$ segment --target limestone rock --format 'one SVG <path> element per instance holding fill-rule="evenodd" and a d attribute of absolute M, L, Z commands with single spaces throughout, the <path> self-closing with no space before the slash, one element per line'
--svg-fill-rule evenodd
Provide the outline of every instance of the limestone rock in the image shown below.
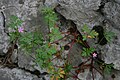
<path fill-rule="evenodd" d="M 120 7 L 119 9 L 120 5 L 120 4 L 118 4 L 115 2 L 109 2 L 105 4 L 105 7 L 103 11 L 104 13 L 105 18 L 107 22 L 106 23 L 106 28 L 111 31 L 115 33 L 116 37 L 112 39 L 114 40 L 110 43 L 109 43 L 102 48 L 101 50 L 103 54 L 102 53 L 103 57 L 103 59 L 106 63 L 110 64 L 108 63 L 113 63 L 114 64 L 114 68 L 118 70 L 120 70 L 120 35 L 117 34 L 120 34 L 120 22 L 119 24 L 120 18 L 119 19 L 120 13 L 119 15 L 120 11 Z"/>
<path fill-rule="evenodd" d="M 5 17 L 4 13 L 0 12 L 0 55 L 5 55 L 3 54 L 7 52 L 7 50 L 9 43 L 9 37 L 5 31 L 5 26 L 4 21 L 5 23 Z"/>
<path fill-rule="evenodd" d="M 0 80 L 43 80 L 34 75 L 29 73 L 30 72 L 26 72 L 23 70 L 15 68 L 14 69 L 4 68 L 0 68 Z"/>
<path fill-rule="evenodd" d="M 13 15 L 17 16 L 18 17 L 25 22 L 20 26 L 24 26 L 26 31 L 34 31 L 36 29 L 40 31 L 44 34 L 46 34 L 48 30 L 46 25 L 45 24 L 43 19 L 43 15 L 41 13 L 39 9 L 43 7 L 44 6 L 43 4 L 43 0 L 9 0 L 11 1 L 7 0 L 0 0 L 0 8 L 4 13 L 6 17 L 6 26 L 9 21 L 10 16 Z M 12 58 L 12 62 L 14 63 L 18 63 L 18 67 L 26 69 L 32 71 L 36 70 L 35 69 L 33 66 L 35 63 L 33 59 L 34 58 L 30 58 L 32 57 L 26 55 L 22 50 L 18 49 L 18 51 L 15 51 L 11 57 Z M 0 15 L 0 38 L 1 36 L 0 41 L 0 53 L 4 51 L 1 51 L 8 46 L 8 41 L 7 41 L 9 36 L 7 36 L 7 35 L 4 31 L 3 22 L 1 14 Z M 10 32 L 7 26 L 6 27 L 6 31 Z M 4 8 L 4 9 L 1 8 L 5 7 Z M 35 55 L 34 53 L 33 57 Z M 19 45 L 18 46 L 19 48 Z"/>
<path fill-rule="evenodd" d="M 98 12 L 97 14 L 97 11 L 99 8 L 101 1 L 102 0 L 96 0 L 98 1 L 94 0 L 60 0 L 58 1 L 60 5 L 60 6 L 55 9 L 66 18 L 66 19 L 74 21 L 77 25 L 78 30 L 81 31 L 81 27 L 85 24 L 87 24 L 91 29 L 94 25 L 98 25 L 102 22 L 103 18 Z"/>

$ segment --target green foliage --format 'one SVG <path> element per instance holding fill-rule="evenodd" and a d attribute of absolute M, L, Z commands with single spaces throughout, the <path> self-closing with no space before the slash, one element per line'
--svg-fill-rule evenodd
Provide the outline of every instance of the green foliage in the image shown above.
<path fill-rule="evenodd" d="M 10 41 L 13 41 L 20 35 L 17 30 L 18 26 L 19 26 L 24 22 L 16 16 L 15 15 L 11 15 L 13 16 L 10 16 L 10 19 L 8 25 L 7 23 L 8 28 L 9 26 L 13 31 L 9 33 L 10 37 Z"/>
<path fill-rule="evenodd" d="M 50 42 L 53 42 L 54 41 L 62 38 L 62 36 L 60 32 L 58 27 L 55 27 L 51 29 L 51 33 L 49 34 L 50 40 Z"/>
<path fill-rule="evenodd" d="M 33 49 L 36 49 L 42 45 L 43 45 L 43 40 L 44 42 L 43 37 L 41 33 L 36 31 L 37 32 L 29 32 L 22 34 L 21 35 L 19 39 L 19 45 L 23 48 L 28 52 L 32 52 L 36 50 Z"/>
<path fill-rule="evenodd" d="M 11 41 L 13 41 L 17 38 L 18 38 L 18 42 L 21 48 L 23 48 L 29 53 L 35 53 L 36 61 L 40 66 L 42 68 L 44 68 L 51 69 L 49 73 L 50 73 L 55 76 L 53 76 L 52 75 L 51 80 L 57 79 L 64 78 L 64 75 L 68 74 L 71 70 L 73 67 L 73 66 L 69 64 L 65 64 L 64 69 L 60 68 L 56 69 L 58 68 L 53 67 L 53 62 L 52 63 L 53 55 L 54 55 L 58 52 L 55 45 L 54 46 L 54 41 L 56 41 L 64 37 L 62 36 L 60 30 L 59 32 L 59 27 L 56 26 L 56 21 L 58 20 L 57 16 L 52 8 L 47 7 L 42 9 L 42 13 L 44 14 L 45 20 L 48 24 L 48 28 L 50 29 L 50 33 L 48 34 L 49 38 L 50 39 L 45 41 L 43 37 L 42 33 L 41 33 L 38 31 L 30 32 L 26 32 L 22 33 L 18 32 L 18 27 L 21 26 L 21 25 L 23 21 L 18 18 L 17 16 L 13 16 L 13 14 L 10 18 L 10 21 L 8 25 L 8 26 L 14 30 L 16 31 L 12 32 L 9 33 L 11 37 Z M 99 35 L 98 34 L 95 30 L 90 30 L 87 25 L 84 25 L 82 29 L 83 35 L 83 40 L 86 40 L 88 38 L 95 38 Z M 83 50 L 81 54 L 81 55 L 85 57 L 89 57 L 95 50 L 96 49 L 91 47 L 89 48 L 83 48 Z M 112 67 L 113 69 L 113 64 L 104 64 L 104 72 L 107 73 L 111 72 Z M 105 37 L 108 41 L 111 41 L 111 39 L 114 35 L 114 33 L 109 31 L 104 33 Z M 81 38 L 77 38 L 79 39 L 77 40 L 82 42 L 80 42 L 83 46 L 84 44 L 82 40 L 79 40 Z M 49 67 L 51 67 L 52 65 L 52 68 Z"/>
<path fill-rule="evenodd" d="M 42 13 L 44 14 L 45 20 L 47 23 L 48 21 L 48 26 L 50 30 L 50 35 L 49 33 L 50 41 L 51 42 L 52 42 L 61 38 L 62 38 L 62 36 L 60 32 L 58 27 L 55 27 L 56 21 L 58 20 L 57 15 L 52 8 L 48 7 L 46 7 L 42 9 Z"/>
<path fill-rule="evenodd" d="M 23 22 L 23 21 L 16 16 L 15 15 L 11 15 L 13 16 L 10 16 L 10 22 L 8 23 L 8 27 L 11 27 L 13 29 L 17 29 L 17 27 L 21 25 Z"/>
<path fill-rule="evenodd" d="M 45 17 L 45 21 L 47 22 L 49 27 L 54 27 L 55 24 L 57 20 L 58 19 L 56 14 L 53 9 L 49 7 L 46 7 L 42 9 L 42 13 L 43 13 Z"/>
<path fill-rule="evenodd" d="M 108 42 L 112 42 L 111 41 L 115 35 L 115 33 L 110 31 L 106 31 L 105 30 L 104 35 Z"/>
<path fill-rule="evenodd" d="M 66 64 L 64 69 L 65 73 L 69 73 L 71 70 L 72 69 L 73 69 L 72 65 L 68 64 Z"/>
<path fill-rule="evenodd" d="M 86 40 L 88 38 L 94 38 L 99 35 L 98 34 L 95 30 L 90 30 L 87 25 L 84 25 L 82 29 L 83 34 L 84 32 L 83 39 L 84 40 Z"/>
<path fill-rule="evenodd" d="M 50 46 L 49 48 L 49 43 L 46 43 L 46 44 L 37 49 L 36 52 L 37 53 L 36 56 L 36 60 L 42 68 L 50 67 L 52 64 L 52 62 L 50 62 L 50 58 L 51 60 L 54 53 L 55 54 L 57 51 L 55 47 L 56 46 Z"/>
<path fill-rule="evenodd" d="M 109 74 L 110 74 L 114 65 L 112 64 L 105 64 L 104 67 L 104 73 Z"/>
<path fill-rule="evenodd" d="M 10 37 L 10 42 L 14 41 L 18 36 L 19 34 L 16 32 L 11 32 L 9 33 Z"/>
<path fill-rule="evenodd" d="M 85 57 L 91 56 L 90 55 L 91 53 L 95 51 L 95 49 L 93 48 L 83 48 L 82 54 L 81 55 Z"/>

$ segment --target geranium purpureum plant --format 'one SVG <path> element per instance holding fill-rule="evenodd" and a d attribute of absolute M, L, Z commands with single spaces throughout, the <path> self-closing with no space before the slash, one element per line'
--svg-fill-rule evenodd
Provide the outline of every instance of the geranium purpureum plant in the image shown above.
<path fill-rule="evenodd" d="M 14 44 L 18 43 L 19 44 L 21 49 L 23 49 L 31 55 L 31 54 L 29 53 L 34 52 L 36 57 L 35 60 L 40 67 L 43 68 L 47 69 L 48 72 L 51 76 L 50 80 L 65 80 L 70 77 L 72 77 L 76 79 L 78 79 L 77 75 L 82 71 L 80 71 L 80 67 L 85 67 L 83 66 L 89 65 L 87 69 L 91 69 L 92 75 L 93 80 L 94 80 L 94 71 L 93 69 L 97 70 L 103 76 L 102 71 L 105 72 L 105 71 L 110 72 L 112 68 L 113 65 L 105 64 L 105 63 L 100 61 L 98 58 L 99 53 L 96 50 L 96 48 L 91 47 L 87 42 L 88 37 L 90 39 L 98 38 L 96 37 L 100 34 L 94 30 L 88 29 L 90 28 L 86 25 L 83 26 L 82 30 L 82 34 L 76 29 L 67 29 L 69 30 L 66 32 L 62 32 L 59 30 L 59 26 L 55 23 L 58 21 L 57 15 L 52 8 L 46 7 L 42 9 L 43 16 L 44 14 L 46 24 L 48 24 L 49 31 L 48 35 L 49 39 L 48 40 L 44 40 L 42 33 L 38 32 L 40 31 L 26 32 L 24 27 L 22 26 L 22 22 L 24 21 L 20 20 L 17 16 L 11 16 L 10 20 L 11 19 L 9 24 L 7 25 L 14 30 L 12 31 L 14 32 L 10 32 L 11 41 L 15 42 Z M 75 43 L 80 44 L 83 46 L 81 56 L 84 58 L 88 58 L 88 60 L 77 66 L 72 66 L 69 62 L 70 59 L 69 54 L 70 54 L 69 52 L 73 49 L 71 49 Z M 73 38 L 70 38 L 70 42 L 66 44 L 64 45 L 66 46 L 62 46 L 58 49 L 57 45 L 60 45 L 62 40 L 63 42 L 66 37 L 67 40 L 68 36 L 73 36 Z M 61 59 L 65 62 L 64 63 L 63 65 L 58 65 L 54 64 L 54 60 L 59 58 Z M 61 58 L 61 55 L 64 50 L 67 50 L 68 52 L 67 59 L 63 58 Z M 108 41 L 112 38 L 111 36 L 113 36 L 111 31 L 110 36 L 108 32 L 104 35 L 106 36 Z M 100 66 L 104 64 L 103 69 L 100 71 L 99 69 L 95 68 L 95 64 L 96 65 Z M 77 74 L 76 76 L 76 74 L 73 74 L 70 72 L 74 70 Z M 90 64 L 85 64 L 88 62 L 90 62 Z M 18 39 L 17 40 L 17 41 L 14 40 Z M 62 35 L 64 34 L 65 36 Z"/>

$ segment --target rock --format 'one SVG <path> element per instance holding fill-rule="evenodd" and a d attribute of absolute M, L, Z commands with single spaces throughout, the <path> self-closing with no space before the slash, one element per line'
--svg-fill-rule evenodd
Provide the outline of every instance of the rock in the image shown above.
<path fill-rule="evenodd" d="M 9 37 L 5 31 L 5 16 L 3 12 L 1 10 L 0 15 L 0 55 L 5 55 L 3 54 L 7 52 L 7 50 L 9 43 Z"/>
<path fill-rule="evenodd" d="M 119 9 L 120 5 L 120 4 L 118 4 L 114 2 L 109 2 L 107 3 L 106 3 L 103 10 L 105 19 L 109 22 L 109 26 L 110 24 L 114 29 L 118 29 L 120 32 L 120 22 L 119 24 L 120 18 L 117 16 L 120 16 L 119 12 L 120 14 L 120 7 Z"/>
<path fill-rule="evenodd" d="M 0 9 L 5 8 L 1 11 L 3 11 L 6 17 L 6 24 L 9 20 L 10 15 L 15 15 L 17 16 L 24 21 L 24 24 L 21 26 L 24 26 L 26 31 L 34 31 L 36 27 L 38 31 L 40 31 L 45 35 L 49 32 L 47 26 L 45 22 L 44 24 L 43 15 L 39 11 L 44 5 L 55 7 L 56 11 L 60 13 L 62 15 L 68 20 L 70 20 L 74 22 L 77 26 L 78 29 L 81 33 L 81 29 L 84 24 L 87 24 L 91 29 L 93 26 L 100 25 L 106 25 L 102 27 L 109 29 L 107 30 L 111 30 L 117 34 L 120 34 L 120 13 L 120 1 L 118 0 L 93 0 L 0 0 Z M 116 35 L 116 38 L 109 44 L 107 44 L 103 46 L 99 46 L 99 50 L 100 49 L 102 54 L 102 58 L 107 64 L 112 63 L 114 64 L 114 68 L 118 70 L 120 70 L 120 58 L 119 60 L 120 54 L 120 35 Z M 19 69 L 14 68 L 16 69 L 1 68 L 0 71 L 4 74 L 0 74 L 0 79 L 7 80 L 19 80 L 17 79 L 24 80 L 38 80 L 38 78 L 31 74 Z M 24 54 L 25 52 L 19 49 L 18 52 L 16 50 L 15 54 L 12 55 L 12 60 L 14 63 L 18 63 L 18 67 L 23 68 L 27 70 L 33 71 L 37 69 L 37 70 L 41 71 L 35 63 L 33 58 Z M 5 31 L 4 30 L 3 17 L 1 13 L 0 14 L 0 55 L 7 52 L 7 48 L 9 43 L 9 37 Z M 80 54 L 81 50 L 79 49 L 78 45 L 75 44 L 73 47 L 71 52 L 70 53 L 71 63 L 76 66 L 80 64 L 82 61 Z M 78 77 L 84 80 L 91 80 L 91 71 L 90 73 L 88 69 L 85 73 L 80 73 Z M 95 80 L 102 80 L 100 75 L 97 72 L 95 75 Z M 119 71 L 116 71 L 116 76 L 115 80 L 119 80 Z M 104 80 L 111 79 L 108 77 L 106 77 Z M 49 79 L 49 77 L 46 77 L 46 79 Z M 2 76 L 6 75 L 5 78 Z M 46 39 L 46 36 L 43 37 Z M 74 80 L 72 79 L 67 79 L 70 80 Z M 95 41 L 91 41 L 91 43 L 93 42 Z M 34 56 L 34 54 L 31 55 Z M 12 77 L 13 75 L 14 77 L 14 78 Z M 35 78 L 35 79 L 32 78 L 36 77 Z"/>
<path fill-rule="evenodd" d="M 92 74 L 89 69 L 86 69 L 83 73 L 79 73 L 78 76 L 79 79 L 82 80 L 93 80 L 92 75 Z M 96 70 L 92 70 L 94 71 L 94 80 L 102 80 L 104 78 L 100 75 L 102 74 L 99 74 Z"/>
<path fill-rule="evenodd" d="M 9 21 L 9 19 L 11 15 L 14 15 L 18 17 L 25 22 L 20 26 L 24 26 L 26 31 L 34 31 L 36 29 L 42 32 L 44 35 L 47 34 L 48 30 L 46 25 L 44 24 L 46 24 L 43 19 L 43 16 L 39 10 L 41 8 L 45 5 L 43 5 L 43 0 L 26 0 L 28 1 L 24 0 L 0 0 L 0 8 L 4 7 L 3 11 L 6 17 L 6 25 Z M 14 63 L 18 63 L 18 67 L 23 68 L 27 70 L 33 71 L 37 69 L 35 68 L 34 67 L 35 63 L 32 57 L 31 57 L 23 52 L 20 48 L 18 48 L 18 51 L 14 50 L 14 52 L 11 57 L 12 58 L 12 62 Z M 0 52 L 2 53 L 4 49 L 4 48 L 8 47 L 7 38 L 8 37 L 7 34 L 4 33 L 4 29 L 2 19 L 1 13 L 0 15 L 0 38 L 1 36 L 0 41 Z M 7 30 L 6 28 L 6 31 L 10 32 L 8 28 Z M 18 47 L 21 47 L 19 45 L 18 45 Z M 35 56 L 35 54 L 32 55 Z M 7 28 L 7 26 L 5 27 Z"/>
<path fill-rule="evenodd" d="M 71 64 L 73 66 L 77 66 L 82 63 L 82 59 L 81 55 L 82 47 L 78 44 L 74 44 L 69 53 L 68 52 L 69 57 L 68 60 Z"/>
<path fill-rule="evenodd" d="M 35 60 L 30 56 L 28 55 L 30 54 L 25 54 L 25 52 L 21 50 L 20 51 L 19 53 L 18 51 L 17 60 L 18 66 L 21 68 L 25 68 L 27 70 L 34 71 L 35 70 L 34 66 L 37 64 L 33 61 Z"/>
<path fill-rule="evenodd" d="M 43 80 L 39 78 L 35 75 L 28 73 L 30 72 L 24 72 L 26 71 L 16 68 L 12 69 L 6 68 L 0 68 L 0 74 L 1 72 L 0 76 L 0 80 Z"/>
<path fill-rule="evenodd" d="M 58 5 L 58 0 L 45 0 L 45 3 L 43 3 L 47 6 L 50 6 L 54 8 Z"/>
<path fill-rule="evenodd" d="M 66 19 L 74 21 L 75 24 L 77 24 L 77 27 L 79 31 L 81 31 L 81 27 L 85 24 L 86 24 L 91 28 L 96 25 L 102 24 L 101 23 L 104 18 L 96 11 L 100 8 L 99 7 L 101 2 L 101 0 L 96 0 L 98 1 L 94 0 L 79 0 L 81 1 L 77 0 L 69 0 L 71 1 L 65 0 L 60 0 L 58 1 L 60 5 L 60 6 L 56 8 L 57 12 L 58 12 L 66 18 Z"/>
<path fill-rule="evenodd" d="M 119 19 L 120 13 L 119 15 L 120 11 L 120 7 L 119 9 L 120 5 L 120 4 L 118 4 L 114 2 L 108 2 L 107 4 L 106 2 L 104 9 L 103 10 L 106 22 L 106 26 L 107 30 L 109 30 L 115 33 L 116 37 L 114 39 L 114 36 L 112 42 L 107 44 L 101 48 L 102 56 L 104 57 L 102 57 L 105 62 L 105 63 L 110 64 L 108 63 L 113 63 L 114 64 L 114 68 L 118 70 L 120 70 L 120 52 L 119 54 L 120 50 L 120 35 L 116 35 L 119 34 L 120 34 L 120 22 L 119 24 L 120 20 L 120 17 Z"/>
<path fill-rule="evenodd" d="M 120 34 L 120 17 L 119 19 L 120 13 L 119 15 L 120 11 L 120 5 L 118 0 L 112 1 L 110 0 L 109 2 L 105 0 L 101 1 L 101 0 L 94 1 L 94 0 L 85 1 L 85 0 L 78 1 L 72 0 L 69 1 L 65 0 L 60 0 L 57 2 L 61 5 L 59 6 L 55 9 L 67 19 L 74 21 L 77 26 L 78 29 L 81 33 L 81 28 L 83 24 L 87 24 L 91 29 L 94 25 L 103 25 L 103 23 L 101 23 L 105 20 L 106 21 L 104 28 L 105 28 L 106 26 L 107 30 L 111 30 L 117 34 Z M 113 43 L 109 44 L 108 43 L 105 47 L 101 46 L 100 47 L 100 48 L 102 52 L 104 57 L 103 57 L 106 63 L 109 64 L 107 63 L 112 63 L 114 64 L 114 68 L 120 70 L 119 64 L 120 60 L 119 58 L 120 56 L 119 52 L 120 50 L 120 42 L 119 35 L 117 35 L 118 40 L 114 39 Z M 103 15 L 99 12 L 96 11 L 100 10 L 101 9 L 101 10 L 104 15 Z M 100 6 L 102 7 L 103 5 L 103 7 L 104 8 L 100 8 Z M 104 4 L 101 4 L 102 3 Z"/>

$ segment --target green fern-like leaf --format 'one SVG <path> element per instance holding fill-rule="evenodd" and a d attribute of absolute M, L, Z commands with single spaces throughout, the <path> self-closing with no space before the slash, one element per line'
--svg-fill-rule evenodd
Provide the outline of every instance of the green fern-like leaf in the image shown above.
<path fill-rule="evenodd" d="M 108 42 L 111 42 L 112 39 L 115 35 L 115 33 L 110 31 L 105 31 L 104 35 Z"/>
<path fill-rule="evenodd" d="M 62 36 L 60 32 L 58 27 L 54 27 L 51 31 L 50 35 L 49 33 L 50 38 L 50 42 L 54 42 L 54 41 L 62 38 Z"/>
<path fill-rule="evenodd" d="M 45 21 L 48 23 L 49 27 L 54 27 L 55 24 L 58 19 L 56 14 L 53 9 L 49 7 L 46 7 L 42 9 L 42 13 L 43 13 L 45 17 Z"/>
<path fill-rule="evenodd" d="M 82 29 L 83 32 L 90 33 L 91 30 L 90 30 L 86 24 L 85 24 Z"/>
<path fill-rule="evenodd" d="M 91 56 L 90 55 L 91 53 L 95 51 L 95 49 L 93 48 L 83 48 L 82 54 L 81 55 L 85 57 Z"/>
<path fill-rule="evenodd" d="M 55 54 L 57 51 L 55 47 L 56 46 L 51 46 L 49 47 L 47 43 L 44 45 L 40 47 L 42 48 L 39 48 L 35 51 L 37 52 L 36 57 L 37 63 L 39 63 L 39 65 L 43 68 L 44 68 L 48 67 L 52 65 L 52 64 L 53 63 L 48 61 L 52 58 L 53 54 Z"/>
<path fill-rule="evenodd" d="M 104 69 L 104 73 L 109 74 L 110 74 L 114 65 L 112 64 L 105 64 Z"/>
<path fill-rule="evenodd" d="M 90 38 L 94 38 L 99 35 L 98 34 L 95 30 L 94 30 L 93 30 L 88 34 L 92 37 Z"/>
<path fill-rule="evenodd" d="M 21 25 L 23 22 L 23 21 L 16 16 L 15 15 L 11 15 L 13 16 L 10 16 L 10 23 L 9 21 L 8 26 L 12 28 L 13 29 L 17 29 L 17 27 Z"/>
<path fill-rule="evenodd" d="M 83 35 L 83 41 L 84 41 L 88 38 L 94 38 L 99 35 L 98 34 L 95 30 L 90 30 L 87 25 L 84 25 L 82 29 Z"/>

